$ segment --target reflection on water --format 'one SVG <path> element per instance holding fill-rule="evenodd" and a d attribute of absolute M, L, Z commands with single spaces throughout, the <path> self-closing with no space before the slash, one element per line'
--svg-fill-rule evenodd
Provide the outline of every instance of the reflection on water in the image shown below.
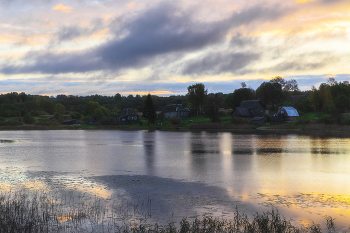
<path fill-rule="evenodd" d="M 350 189 L 348 182 L 350 175 L 350 140 L 346 138 L 321 138 L 293 135 L 244 135 L 227 133 L 189 132 L 101 131 L 2 131 L 3 137 L 17 142 L 15 143 L 0 143 L 0 169 L 12 169 L 22 171 L 8 174 L 4 172 L 0 174 L 1 187 L 10 187 L 12 183 L 32 178 L 23 175 L 27 172 L 39 172 L 52 173 L 69 189 L 73 188 L 105 198 L 110 197 L 118 188 L 110 177 L 116 180 L 121 176 L 132 176 L 147 182 L 148 186 L 142 186 L 139 182 L 135 187 L 141 186 L 149 190 L 158 180 L 149 181 L 156 177 L 169 185 L 190 184 L 193 189 L 199 189 L 195 184 L 200 184 L 204 187 L 215 187 L 221 190 L 219 195 L 213 189 L 200 189 L 213 198 L 196 204 L 187 204 L 194 212 L 209 206 L 213 199 L 220 200 L 226 196 L 225 201 L 253 206 L 257 209 L 272 205 L 279 207 L 286 215 L 298 219 L 319 219 L 331 212 L 340 223 L 350 216 L 348 196 Z M 136 196 L 136 192 L 148 193 L 144 190 L 130 191 L 124 183 L 124 191 L 129 197 Z M 178 198 L 177 191 L 172 189 L 173 193 L 164 193 L 170 201 Z M 103 178 L 91 183 L 94 177 L 108 177 L 108 182 L 104 184 Z M 173 211 L 175 205 L 158 207 L 169 209 L 169 213 Z M 187 189 L 188 195 L 194 195 L 192 190 Z M 56 183 L 50 180 L 52 186 Z"/>

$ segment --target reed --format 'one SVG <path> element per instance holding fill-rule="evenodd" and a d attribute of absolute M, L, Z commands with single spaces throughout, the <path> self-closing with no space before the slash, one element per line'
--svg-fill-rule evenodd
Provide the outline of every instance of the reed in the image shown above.
<path fill-rule="evenodd" d="M 142 201 L 132 202 L 125 200 L 108 200 L 87 194 L 75 193 L 72 191 L 61 194 L 53 192 L 31 191 L 9 191 L 0 194 L 0 232 L 85 232 L 152 233 L 219 233 L 223 232 L 238 233 L 251 233 L 255 232 L 264 233 L 301 233 L 308 232 L 316 233 L 321 232 L 320 225 L 313 223 L 307 227 L 294 226 L 290 221 L 285 219 L 276 209 L 266 212 L 254 214 L 252 218 L 248 218 L 246 214 L 239 213 L 237 209 L 231 219 L 214 218 L 208 214 L 190 221 L 184 217 L 179 223 L 171 222 L 166 225 L 160 225 L 157 223 L 148 223 L 148 219 L 152 218 L 152 200 L 148 198 Z M 335 227 L 334 218 L 325 216 L 327 232 L 335 232 Z"/>

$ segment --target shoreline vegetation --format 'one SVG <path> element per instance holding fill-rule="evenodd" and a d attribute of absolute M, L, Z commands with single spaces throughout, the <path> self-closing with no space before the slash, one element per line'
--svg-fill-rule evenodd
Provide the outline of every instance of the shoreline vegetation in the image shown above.
<path fill-rule="evenodd" d="M 114 202 L 111 204 L 105 199 L 85 194 L 80 194 L 69 191 L 64 194 L 55 192 L 51 192 L 27 190 L 13 191 L 14 190 L 0 193 L 0 232 L 121 232 L 126 233 L 131 232 L 136 233 L 191 233 L 214 232 L 251 233 L 255 232 L 268 233 L 266 232 L 293 233 L 303 233 L 336 232 L 337 228 L 335 221 L 331 216 L 325 216 L 325 221 L 320 224 L 312 222 L 305 226 L 297 226 L 295 223 L 281 215 L 276 208 L 262 213 L 256 213 L 250 216 L 239 212 L 237 208 L 231 219 L 215 218 L 210 215 L 196 216 L 189 220 L 186 216 L 179 222 L 170 221 L 168 224 L 162 225 L 155 222 L 147 222 L 152 216 L 151 198 L 137 203 L 132 203 L 125 201 Z"/>
<path fill-rule="evenodd" d="M 153 131 L 157 130 L 166 131 L 198 131 L 221 132 L 227 132 L 247 134 L 294 134 L 316 136 L 342 136 L 346 137 L 350 136 L 350 126 L 346 125 L 320 123 L 316 121 L 306 120 L 303 116 L 296 122 L 277 125 L 266 124 L 262 125 L 252 125 L 245 119 L 234 122 L 229 115 L 220 118 L 221 122 L 212 123 L 208 117 L 202 116 L 196 116 L 198 117 L 193 117 L 174 123 L 168 120 L 158 120 L 153 123 L 148 123 L 147 120 L 142 120 L 138 123 L 127 125 L 88 125 L 84 124 L 66 125 L 56 123 L 40 124 L 14 124 L 0 125 L 0 131 L 11 130 L 127 130 L 144 130 Z"/>

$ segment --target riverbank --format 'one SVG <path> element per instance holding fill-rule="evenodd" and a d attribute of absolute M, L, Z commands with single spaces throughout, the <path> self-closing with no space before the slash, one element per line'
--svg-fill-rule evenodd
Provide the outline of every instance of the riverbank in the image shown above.
<path fill-rule="evenodd" d="M 200 123 L 194 123 L 183 125 L 177 125 L 165 124 L 161 125 L 155 124 L 145 124 L 141 125 L 137 124 L 129 125 L 99 125 L 95 126 L 87 125 L 41 125 L 27 124 L 11 126 L 0 126 L 0 131 L 25 130 L 123 130 L 127 131 L 138 130 L 144 130 L 153 131 L 157 130 L 164 131 L 198 131 L 221 132 L 227 132 L 247 134 L 260 134 L 264 133 L 271 134 L 295 134 L 317 136 L 349 137 L 350 137 L 350 126 L 338 125 L 314 124 L 314 123 L 302 125 L 291 124 L 273 125 L 267 124 L 260 126 L 248 124 L 242 124 L 242 125 L 226 123 L 219 123 L 204 122 Z"/>

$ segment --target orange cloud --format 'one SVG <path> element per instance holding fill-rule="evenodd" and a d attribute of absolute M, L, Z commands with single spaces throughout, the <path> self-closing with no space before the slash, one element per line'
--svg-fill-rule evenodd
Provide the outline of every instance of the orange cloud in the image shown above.
<path fill-rule="evenodd" d="M 135 6 L 135 2 L 131 2 L 133 3 L 128 4 L 128 9 L 133 9 Z"/>
<path fill-rule="evenodd" d="M 53 27 L 57 24 L 51 22 L 51 23 L 46 24 L 45 27 Z"/>
<path fill-rule="evenodd" d="M 298 0 L 296 2 L 298 3 L 302 3 L 316 1 L 314 0 Z"/>
<path fill-rule="evenodd" d="M 51 9 L 55 10 L 58 10 L 63 12 L 68 13 L 72 10 L 72 7 L 66 6 L 65 6 L 60 3 L 61 4 L 57 4 L 57 5 Z"/>

